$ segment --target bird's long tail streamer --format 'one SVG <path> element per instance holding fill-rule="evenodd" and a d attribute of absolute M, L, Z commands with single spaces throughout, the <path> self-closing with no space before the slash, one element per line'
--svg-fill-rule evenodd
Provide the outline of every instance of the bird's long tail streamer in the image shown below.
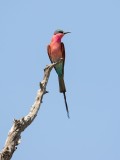
<path fill-rule="evenodd" d="M 68 118 L 70 118 L 69 113 L 68 107 L 67 103 L 66 96 L 65 92 L 63 92 L 65 103 L 67 114 Z"/>

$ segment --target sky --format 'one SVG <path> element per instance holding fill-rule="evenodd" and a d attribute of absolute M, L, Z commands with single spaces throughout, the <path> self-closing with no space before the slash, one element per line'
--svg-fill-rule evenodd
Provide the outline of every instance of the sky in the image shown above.
<path fill-rule="evenodd" d="M 50 63 L 47 53 L 47 46 L 50 42 L 53 32 L 57 29 L 61 29 L 72 32 L 68 35 L 65 35 L 62 40 L 65 44 L 66 54 L 64 77 L 67 90 L 66 94 L 70 113 L 70 119 L 67 118 L 63 96 L 59 91 L 58 79 L 56 72 L 52 70 L 47 87 L 49 93 L 44 96 L 42 105 L 36 118 L 32 124 L 22 133 L 21 142 L 14 154 L 12 160 L 36 159 L 51 160 L 74 160 L 120 160 L 120 73 L 120 0 L 85 0 L 57 1 L 53 0 L 49 1 L 31 0 L 23 0 L 19 1 L 13 0 L 5 0 L 0 2 L 0 85 L 0 150 L 2 150 L 9 131 L 13 123 L 13 119 L 19 119 L 28 114 L 30 108 L 34 102 L 37 91 L 39 88 L 39 83 L 43 78 L 45 66 Z"/>

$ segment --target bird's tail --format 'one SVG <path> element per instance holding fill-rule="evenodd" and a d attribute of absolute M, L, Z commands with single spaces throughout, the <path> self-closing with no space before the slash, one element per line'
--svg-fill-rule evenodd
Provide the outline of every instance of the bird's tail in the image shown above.
<path fill-rule="evenodd" d="M 59 81 L 59 90 L 62 94 L 63 92 L 65 104 L 68 118 L 71 118 L 69 116 L 69 112 L 66 98 L 66 93 L 65 95 L 66 89 L 63 76 L 60 76 L 58 77 Z"/>
<path fill-rule="evenodd" d="M 69 112 L 67 103 L 66 96 L 65 92 L 63 92 L 65 103 L 67 114 L 68 118 L 71 118 L 69 116 Z"/>
<path fill-rule="evenodd" d="M 63 76 L 58 76 L 59 84 L 59 90 L 62 94 L 62 92 L 66 92 L 66 89 L 64 81 Z"/>

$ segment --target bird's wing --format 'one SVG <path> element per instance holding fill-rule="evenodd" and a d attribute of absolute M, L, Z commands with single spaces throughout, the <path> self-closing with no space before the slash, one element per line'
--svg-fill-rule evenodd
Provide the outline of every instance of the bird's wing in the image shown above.
<path fill-rule="evenodd" d="M 51 53 L 51 49 L 49 44 L 47 47 L 47 49 L 48 55 L 51 62 L 52 64 Z"/>
<path fill-rule="evenodd" d="M 63 76 L 64 74 L 64 70 L 65 58 L 65 49 L 63 41 L 61 44 L 61 48 L 63 61 Z"/>
<path fill-rule="evenodd" d="M 61 45 L 62 57 L 65 62 L 65 50 L 64 43 L 62 41 Z"/>

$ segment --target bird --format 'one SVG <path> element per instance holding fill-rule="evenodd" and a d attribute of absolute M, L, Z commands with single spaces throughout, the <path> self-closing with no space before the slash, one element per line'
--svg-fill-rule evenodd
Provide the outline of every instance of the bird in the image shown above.
<path fill-rule="evenodd" d="M 65 91 L 66 93 L 66 88 L 64 80 L 64 73 L 65 57 L 65 49 L 63 41 L 62 43 L 61 40 L 63 37 L 65 35 L 69 33 L 72 33 L 70 32 L 64 32 L 63 30 L 59 29 L 57 31 L 56 29 L 53 35 L 50 43 L 47 47 L 47 50 L 49 58 L 52 64 L 53 63 L 54 63 L 60 60 L 61 58 L 62 60 L 63 61 L 54 66 L 56 72 L 57 72 L 59 84 L 59 89 L 60 93 L 63 93 L 64 97 L 65 104 L 68 118 L 70 118 L 69 113 L 66 97 Z"/>

